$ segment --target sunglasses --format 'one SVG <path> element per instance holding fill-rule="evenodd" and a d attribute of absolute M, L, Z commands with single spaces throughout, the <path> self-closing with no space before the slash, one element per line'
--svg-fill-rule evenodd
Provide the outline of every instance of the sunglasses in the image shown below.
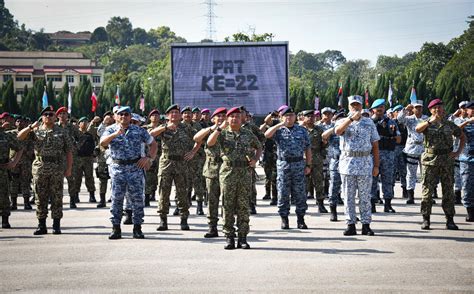
<path fill-rule="evenodd" d="M 122 116 L 128 117 L 129 115 L 130 117 L 130 113 L 126 112 L 122 112 L 117 115 Z"/>
<path fill-rule="evenodd" d="M 52 117 L 56 114 L 52 112 L 46 112 L 42 114 L 42 116 L 51 117 Z"/>

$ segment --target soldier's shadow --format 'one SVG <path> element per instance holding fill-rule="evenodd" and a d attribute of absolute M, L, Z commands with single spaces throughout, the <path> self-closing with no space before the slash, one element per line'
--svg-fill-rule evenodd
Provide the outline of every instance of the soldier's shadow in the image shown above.
<path fill-rule="evenodd" d="M 350 255 L 355 255 L 360 256 L 376 254 L 392 254 L 395 252 L 389 251 L 385 251 L 373 249 L 334 249 L 312 248 L 288 248 L 266 247 L 252 247 L 252 250 L 269 251 L 297 252 L 310 252 L 326 254 Z"/>

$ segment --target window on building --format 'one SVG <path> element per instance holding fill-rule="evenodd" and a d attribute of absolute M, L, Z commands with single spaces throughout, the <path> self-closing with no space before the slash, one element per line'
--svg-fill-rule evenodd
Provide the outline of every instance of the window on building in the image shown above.
<path fill-rule="evenodd" d="M 66 78 L 67 82 L 70 83 L 74 83 L 74 76 L 72 75 L 67 75 Z"/>
<path fill-rule="evenodd" d="M 7 82 L 12 79 L 12 76 L 10 75 L 3 75 L 3 82 Z"/>
<path fill-rule="evenodd" d="M 30 82 L 31 80 L 31 76 L 23 76 L 19 75 L 21 76 L 16 76 L 15 79 L 17 82 Z"/>
<path fill-rule="evenodd" d="M 17 89 L 16 92 L 17 97 L 18 95 L 22 95 L 20 96 L 24 95 L 24 90 L 22 89 Z"/>
<path fill-rule="evenodd" d="M 47 77 L 48 83 L 49 81 L 56 82 L 62 82 L 62 76 L 58 76 L 52 75 Z"/>
<path fill-rule="evenodd" d="M 92 76 L 93 82 L 95 84 L 100 84 L 101 82 L 101 76 Z"/>

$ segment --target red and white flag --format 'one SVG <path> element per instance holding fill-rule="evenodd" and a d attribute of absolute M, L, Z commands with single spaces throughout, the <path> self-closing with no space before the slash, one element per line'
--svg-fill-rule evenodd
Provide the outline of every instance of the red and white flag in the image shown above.
<path fill-rule="evenodd" d="M 145 110 L 145 99 L 143 93 L 142 93 L 140 99 L 140 103 L 139 108 L 143 113 Z"/>
<path fill-rule="evenodd" d="M 115 96 L 115 105 L 120 105 L 120 99 L 119 86 L 117 86 L 117 90 Z"/>
<path fill-rule="evenodd" d="M 366 108 L 369 108 L 369 93 L 368 88 L 366 88 L 365 93 L 365 104 Z"/>
<path fill-rule="evenodd" d="M 96 112 L 98 104 L 97 98 L 95 93 L 93 90 L 91 98 L 92 105 L 91 110 L 92 112 Z"/>
<path fill-rule="evenodd" d="M 339 88 L 337 96 L 338 100 L 338 106 L 339 108 L 343 108 L 343 94 L 342 83 L 341 83 Z"/>

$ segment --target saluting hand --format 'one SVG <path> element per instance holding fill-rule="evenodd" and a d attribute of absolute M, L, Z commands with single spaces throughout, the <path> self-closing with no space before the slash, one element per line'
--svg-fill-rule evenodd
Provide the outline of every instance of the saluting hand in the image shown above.
<path fill-rule="evenodd" d="M 225 120 L 219 127 L 222 129 L 224 129 L 229 125 L 227 120 Z"/>
<path fill-rule="evenodd" d="M 351 116 L 352 119 L 354 120 L 358 120 L 360 119 L 362 115 L 361 111 L 355 111 Z"/>
<path fill-rule="evenodd" d="M 124 134 L 125 133 L 125 129 L 121 127 L 121 128 L 118 129 L 115 133 L 116 136 L 119 136 Z"/>
<path fill-rule="evenodd" d="M 40 121 L 35 121 L 32 125 L 31 123 L 31 128 L 34 129 L 38 128 L 40 124 Z"/>

